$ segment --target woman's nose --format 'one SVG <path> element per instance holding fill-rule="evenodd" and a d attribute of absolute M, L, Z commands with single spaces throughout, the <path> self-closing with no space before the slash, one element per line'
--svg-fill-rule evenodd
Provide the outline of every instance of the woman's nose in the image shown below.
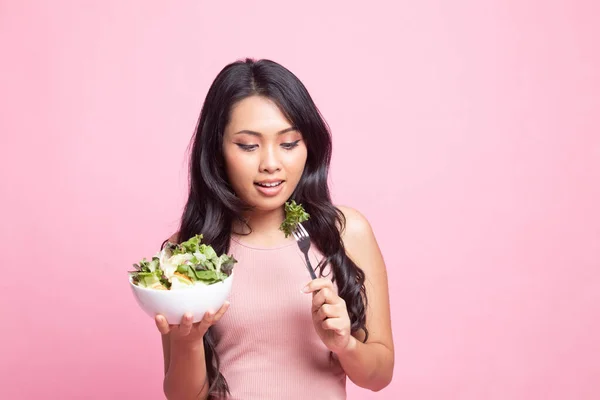
<path fill-rule="evenodd" d="M 261 163 L 259 167 L 261 172 L 271 173 L 275 173 L 281 169 L 281 164 L 279 160 L 275 149 L 274 149 L 269 146 L 265 146 L 261 155 Z"/>

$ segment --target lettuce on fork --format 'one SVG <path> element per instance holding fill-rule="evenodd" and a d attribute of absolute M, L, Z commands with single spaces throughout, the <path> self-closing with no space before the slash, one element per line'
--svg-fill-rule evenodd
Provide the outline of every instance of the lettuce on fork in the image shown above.
<path fill-rule="evenodd" d="M 128 271 L 132 278 L 132 282 L 138 286 L 161 290 L 169 290 L 188 287 L 198 284 L 204 284 L 208 285 L 223 281 L 231 275 L 234 265 L 238 261 L 231 255 L 223 254 L 218 256 L 213 248 L 209 245 L 201 243 L 203 236 L 199 234 L 179 244 L 169 242 L 149 261 L 145 258 L 137 264 L 133 264 L 135 271 Z"/>
<path fill-rule="evenodd" d="M 303 222 L 308 220 L 310 216 L 304 209 L 302 205 L 295 202 L 295 199 L 290 202 L 285 202 L 285 218 L 281 225 L 279 229 L 284 232 L 286 239 L 294 231 L 299 223 Z"/>

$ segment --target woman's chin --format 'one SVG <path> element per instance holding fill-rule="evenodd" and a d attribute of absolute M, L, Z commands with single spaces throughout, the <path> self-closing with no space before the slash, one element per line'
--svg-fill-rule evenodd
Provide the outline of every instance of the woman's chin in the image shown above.
<path fill-rule="evenodd" d="M 280 203 L 262 204 L 257 204 L 254 209 L 254 211 L 262 213 L 266 213 L 278 211 L 281 211 L 284 205 L 284 202 L 278 202 Z"/>
<path fill-rule="evenodd" d="M 284 205 L 288 198 L 284 196 L 277 196 L 277 197 L 257 199 L 251 199 L 254 200 L 250 203 L 253 207 L 253 210 L 263 213 L 271 212 L 276 211 L 281 211 Z"/>

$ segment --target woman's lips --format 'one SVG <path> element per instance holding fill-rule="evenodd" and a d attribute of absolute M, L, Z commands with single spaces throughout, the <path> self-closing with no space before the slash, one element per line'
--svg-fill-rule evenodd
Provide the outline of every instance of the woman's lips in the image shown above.
<path fill-rule="evenodd" d="M 280 193 L 282 189 L 285 182 L 286 181 L 278 180 L 277 181 L 273 180 L 274 181 L 267 181 L 255 182 L 254 184 L 258 191 L 267 197 L 271 197 L 275 196 Z"/>

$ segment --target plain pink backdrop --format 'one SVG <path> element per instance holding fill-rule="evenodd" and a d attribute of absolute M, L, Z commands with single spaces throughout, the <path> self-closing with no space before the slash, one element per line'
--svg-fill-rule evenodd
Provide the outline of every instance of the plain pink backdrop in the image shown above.
<path fill-rule="evenodd" d="M 160 1 L 0 1 L 0 138 L 2 277 L 0 281 L 0 396 L 4 399 L 163 399 L 161 341 L 152 321 L 135 305 L 124 272 L 141 257 L 151 255 L 176 227 L 184 201 L 187 177 L 185 151 L 210 81 L 226 63 L 245 56 L 271 58 L 286 65 L 303 80 L 334 131 L 334 152 L 331 183 L 336 202 L 360 209 L 371 221 L 386 260 L 389 273 L 397 365 L 392 385 L 376 394 L 349 385 L 349 399 L 471 400 L 600 399 L 600 47 L 597 2 L 477 0 L 400 2 Z"/>

